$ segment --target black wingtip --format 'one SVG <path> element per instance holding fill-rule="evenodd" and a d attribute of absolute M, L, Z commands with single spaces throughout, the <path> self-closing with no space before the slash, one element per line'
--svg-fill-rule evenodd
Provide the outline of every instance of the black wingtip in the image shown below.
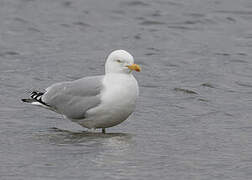
<path fill-rule="evenodd" d="M 30 103 L 35 101 L 32 99 L 21 99 L 22 102 Z"/>
<path fill-rule="evenodd" d="M 26 99 L 21 99 L 22 102 L 26 102 L 28 100 Z"/>

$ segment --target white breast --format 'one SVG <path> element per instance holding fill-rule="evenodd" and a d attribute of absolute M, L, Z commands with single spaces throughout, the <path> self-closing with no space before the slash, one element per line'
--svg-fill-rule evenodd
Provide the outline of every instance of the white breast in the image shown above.
<path fill-rule="evenodd" d="M 129 74 L 109 73 L 110 74 L 106 74 L 103 80 L 104 89 L 101 95 L 101 104 L 95 108 L 91 109 L 87 111 L 87 118 L 80 124 L 89 128 L 105 128 L 117 125 L 127 119 L 130 114 L 134 111 L 135 107 L 136 99 L 138 95 L 138 85 L 136 80 L 133 75 Z"/>

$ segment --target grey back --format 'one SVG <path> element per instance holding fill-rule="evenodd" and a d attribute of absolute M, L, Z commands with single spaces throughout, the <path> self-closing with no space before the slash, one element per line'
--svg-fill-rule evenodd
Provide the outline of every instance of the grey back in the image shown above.
<path fill-rule="evenodd" d="M 104 76 L 93 76 L 91 77 L 87 77 L 77 80 L 71 82 L 67 82 L 57 83 L 49 87 L 44 95 L 43 94 L 42 100 L 47 104 L 54 110 L 59 113 L 63 114 L 72 119 L 81 119 L 85 118 L 86 111 L 94 107 L 99 105 L 101 102 L 101 98 L 100 100 L 102 88 L 103 87 L 102 82 Z"/>

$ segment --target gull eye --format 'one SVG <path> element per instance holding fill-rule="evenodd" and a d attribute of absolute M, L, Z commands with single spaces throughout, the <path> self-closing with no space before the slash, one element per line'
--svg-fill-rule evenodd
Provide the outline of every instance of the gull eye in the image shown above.
<path fill-rule="evenodd" d="M 120 60 L 116 60 L 116 62 L 121 63 L 123 62 Z"/>

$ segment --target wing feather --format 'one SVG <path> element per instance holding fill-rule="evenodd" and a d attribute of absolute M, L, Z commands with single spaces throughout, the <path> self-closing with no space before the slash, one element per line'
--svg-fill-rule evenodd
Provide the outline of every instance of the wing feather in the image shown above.
<path fill-rule="evenodd" d="M 91 77 L 86 77 L 75 81 L 69 82 L 57 83 L 47 88 L 45 93 L 42 97 L 42 101 L 49 105 L 51 107 L 57 112 L 65 115 L 69 118 L 74 119 L 81 119 L 85 118 L 86 111 L 94 107 L 100 105 L 101 101 L 100 97 L 103 86 L 102 84 L 103 76 L 93 76 Z"/>

